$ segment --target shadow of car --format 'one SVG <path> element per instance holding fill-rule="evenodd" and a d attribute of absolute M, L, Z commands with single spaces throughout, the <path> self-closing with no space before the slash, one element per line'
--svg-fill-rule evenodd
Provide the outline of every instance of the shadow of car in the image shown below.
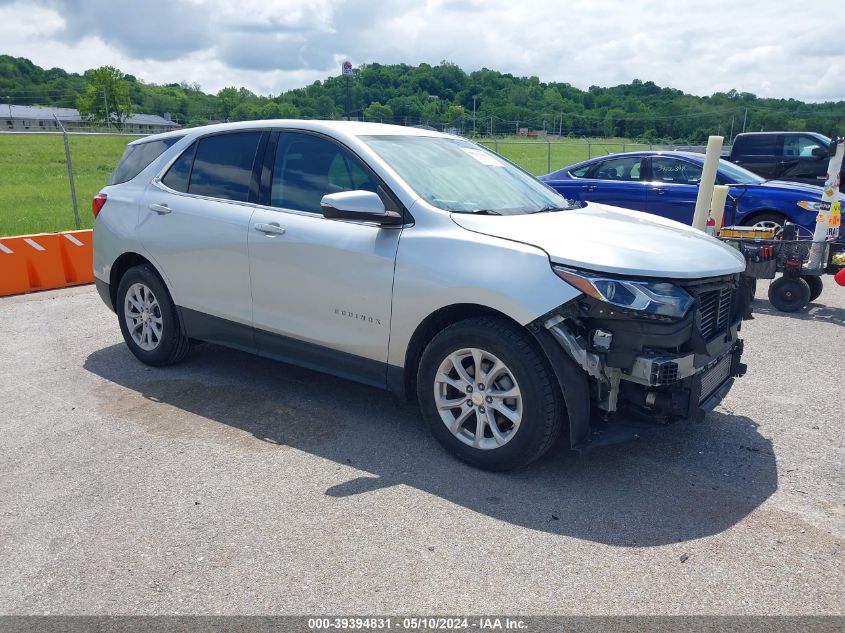
<path fill-rule="evenodd" d="M 199 347 L 185 364 L 151 371 L 135 360 L 123 345 L 114 345 L 89 354 L 84 369 L 111 382 L 113 388 L 103 390 L 101 406 L 113 419 L 134 423 L 151 433 L 197 441 L 217 441 L 236 449 L 276 450 L 285 445 L 340 464 L 350 465 L 367 473 L 323 491 L 329 497 L 348 497 L 395 485 L 410 486 L 487 516 L 530 529 L 623 547 L 655 546 L 709 536 L 728 529 L 764 502 L 777 488 L 776 461 L 770 441 L 759 434 L 752 419 L 727 413 L 712 413 L 701 423 L 681 423 L 629 444 L 600 448 L 586 454 L 564 453 L 562 446 L 526 470 L 507 474 L 478 471 L 450 457 L 427 432 L 414 403 L 402 403 L 381 390 L 207 344 Z M 250 435 L 234 441 L 232 431 Z"/>

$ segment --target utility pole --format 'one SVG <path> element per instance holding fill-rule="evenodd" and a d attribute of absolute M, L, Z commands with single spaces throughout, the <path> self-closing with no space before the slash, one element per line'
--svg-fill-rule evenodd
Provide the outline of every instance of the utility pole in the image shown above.
<path fill-rule="evenodd" d="M 732 115 L 729 138 L 731 141 L 732 143 L 733 138 L 734 118 Z"/>
<path fill-rule="evenodd" d="M 491 114 L 490 121 L 490 136 L 492 139 L 493 135 L 493 117 Z"/>
<path fill-rule="evenodd" d="M 561 110 L 560 127 L 559 132 L 559 136 L 562 136 L 562 132 L 563 114 L 563 110 Z"/>
<path fill-rule="evenodd" d="M 477 95 L 473 95 L 473 136 L 477 135 L 476 134 L 476 103 Z"/>
<path fill-rule="evenodd" d="M 108 105 L 107 94 L 107 90 L 104 86 L 103 90 L 105 110 L 105 114 L 107 126 L 110 130 L 110 114 Z"/>
<path fill-rule="evenodd" d="M 742 132 L 744 133 L 746 129 L 746 125 L 748 110 L 747 106 L 745 109 L 745 112 L 743 120 Z"/>

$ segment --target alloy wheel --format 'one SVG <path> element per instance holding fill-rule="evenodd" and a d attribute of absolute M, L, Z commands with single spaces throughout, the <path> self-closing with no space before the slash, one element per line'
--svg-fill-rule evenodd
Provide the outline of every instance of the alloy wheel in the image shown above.
<path fill-rule="evenodd" d="M 489 352 L 476 348 L 464 348 L 451 353 L 440 364 L 434 380 L 434 397 L 438 412 L 444 424 L 455 437 L 467 445 L 484 450 L 500 448 L 514 437 L 522 421 L 523 409 L 522 394 L 513 374 L 504 362 Z"/>
<path fill-rule="evenodd" d="M 149 287 L 142 283 L 134 283 L 126 292 L 124 303 L 124 317 L 131 338 L 142 350 L 151 351 L 157 348 L 162 339 L 163 321 L 161 310 L 157 299 Z"/>

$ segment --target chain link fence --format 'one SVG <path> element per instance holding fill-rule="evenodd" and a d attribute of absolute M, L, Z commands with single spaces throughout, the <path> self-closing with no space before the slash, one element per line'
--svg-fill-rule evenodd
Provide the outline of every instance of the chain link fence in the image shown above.
<path fill-rule="evenodd" d="M 474 139 L 479 143 L 521 166 L 535 175 L 543 175 L 575 163 L 601 156 L 625 152 L 653 150 L 705 152 L 706 146 L 699 145 L 650 143 L 630 141 L 619 139 L 548 137 L 544 139 L 531 140 L 507 138 L 490 138 Z"/>
<path fill-rule="evenodd" d="M 0 131 L 0 235 L 14 235 L 89 227 L 94 223 L 91 214 L 85 212 L 91 199 L 107 181 L 127 143 L 145 135 L 92 127 L 72 127 L 63 122 L 50 129 L 31 131 Z M 704 151 L 704 146 L 637 142 L 624 139 L 611 139 L 580 137 L 561 137 L 549 135 L 541 138 L 531 138 L 511 136 L 473 137 L 474 141 L 498 153 L 536 175 L 546 174 L 571 164 L 599 156 L 629 151 L 652 150 L 670 150 Z M 68 131 L 63 137 L 62 124 Z M 453 133 L 460 130 L 447 129 Z"/>

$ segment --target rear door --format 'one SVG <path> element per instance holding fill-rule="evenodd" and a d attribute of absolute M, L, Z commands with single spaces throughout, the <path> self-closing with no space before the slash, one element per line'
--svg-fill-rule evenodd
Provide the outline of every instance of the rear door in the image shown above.
<path fill-rule="evenodd" d="M 701 178 L 702 168 L 694 163 L 674 157 L 664 156 L 655 156 L 649 159 L 650 186 L 649 190 L 648 209 L 650 213 L 686 224 L 692 224 L 699 183 Z"/>
<path fill-rule="evenodd" d="M 780 177 L 785 168 L 783 152 L 783 136 L 776 134 L 754 134 L 752 135 L 738 137 L 731 155 L 733 162 L 767 179 L 774 179 Z"/>
<path fill-rule="evenodd" d="M 293 362 L 379 386 L 385 386 L 394 265 L 401 229 L 366 222 L 333 220 L 323 217 L 319 202 L 324 194 L 348 190 L 378 191 L 386 203 L 388 196 L 378 179 L 350 150 L 323 136 L 298 131 L 281 131 L 268 147 L 266 189 L 250 223 L 249 244 L 256 345 L 260 354 Z"/>
<path fill-rule="evenodd" d="M 643 172 L 642 168 L 643 160 L 640 156 L 624 156 L 626 157 L 609 158 L 594 164 L 584 178 L 578 180 L 575 186 L 580 200 L 618 206 L 624 208 L 643 211 L 647 210 L 647 201 L 648 189 L 647 184 L 642 178 Z"/>
<path fill-rule="evenodd" d="M 168 280 L 175 302 L 181 307 L 189 329 L 195 332 L 201 327 L 202 337 L 208 340 L 230 340 L 227 321 L 244 325 L 242 347 L 250 347 L 250 337 L 244 333 L 251 324 L 251 302 L 247 240 L 250 219 L 254 210 L 252 200 L 257 194 L 256 156 L 260 155 L 259 149 L 266 144 L 267 132 L 241 131 L 202 137 L 183 152 L 162 177 L 148 187 L 140 211 L 138 232 L 141 243 Z"/>

